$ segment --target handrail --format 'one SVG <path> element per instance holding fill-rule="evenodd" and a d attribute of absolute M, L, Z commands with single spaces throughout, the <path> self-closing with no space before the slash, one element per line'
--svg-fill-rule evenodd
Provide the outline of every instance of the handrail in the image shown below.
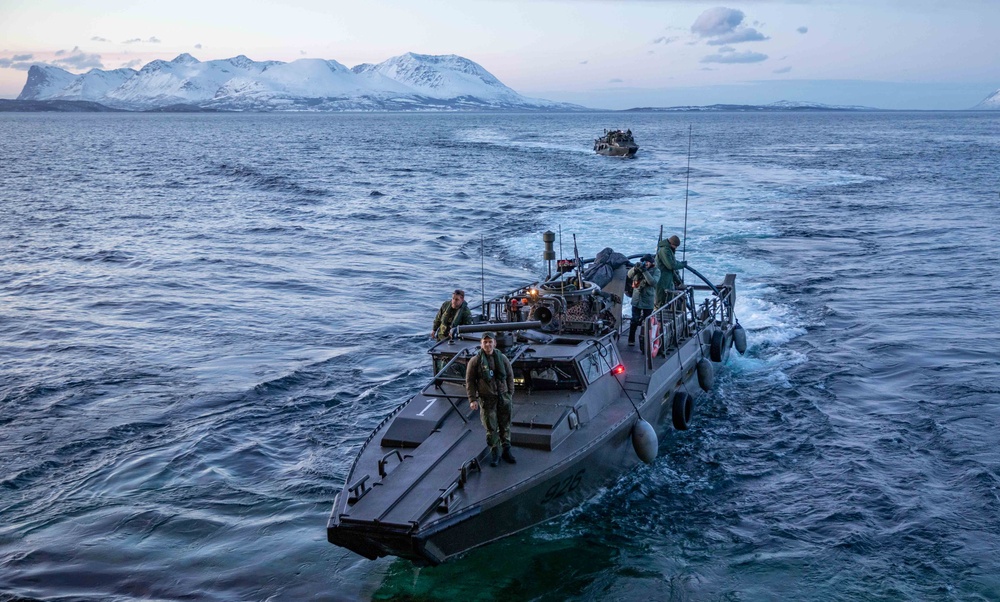
<path fill-rule="evenodd" d="M 644 355 L 645 357 L 644 366 L 646 370 L 651 370 L 653 366 L 653 356 L 651 352 L 655 340 L 659 342 L 659 350 L 667 347 L 667 328 L 668 320 L 664 317 L 669 315 L 670 338 L 675 347 L 680 347 L 681 337 L 675 319 L 678 315 L 683 317 L 682 325 L 685 337 L 689 336 L 691 314 L 688 305 L 693 306 L 693 291 L 686 289 L 675 294 L 663 305 L 651 313 L 643 322 L 643 337 L 645 341 Z M 652 335 L 652 326 L 654 318 L 661 327 L 654 340 Z M 677 304 L 682 304 L 683 309 L 678 311 Z"/>
<path fill-rule="evenodd" d="M 713 284 L 699 272 L 695 269 L 687 265 L 685 269 L 691 272 L 705 282 L 709 287 L 716 295 L 721 297 L 722 295 L 715 285 Z"/>
<path fill-rule="evenodd" d="M 394 454 L 398 457 L 400 463 L 402 463 L 404 459 L 401 453 L 398 449 L 395 449 L 384 455 L 378 463 L 378 472 L 380 476 L 384 479 L 387 475 L 385 468 L 388 458 Z"/>
<path fill-rule="evenodd" d="M 369 479 L 371 475 L 367 474 L 352 485 L 348 487 L 348 493 L 350 494 L 346 501 L 348 505 L 352 505 L 362 498 L 367 492 L 371 490 L 371 487 L 365 487 L 365 484 Z M 360 494 L 358 491 L 360 488 Z"/>
<path fill-rule="evenodd" d="M 472 355 L 471 350 L 467 348 L 454 355 L 434 376 L 431 382 L 421 390 L 421 394 L 445 398 L 460 417 L 464 423 L 468 423 L 468 419 L 454 401 L 455 398 L 460 399 L 466 396 L 458 395 L 448 395 L 441 386 L 441 382 L 450 382 L 454 384 L 461 382 L 457 378 L 445 380 L 447 377 L 442 376 L 449 368 L 461 358 Z M 428 393 L 428 389 L 434 385 L 441 390 L 442 394 L 432 393 Z"/>
<path fill-rule="evenodd" d="M 479 472 L 483 471 L 477 455 L 463 464 L 458 472 L 460 472 L 459 481 L 463 487 L 468 480 L 469 472 L 474 468 Z"/>

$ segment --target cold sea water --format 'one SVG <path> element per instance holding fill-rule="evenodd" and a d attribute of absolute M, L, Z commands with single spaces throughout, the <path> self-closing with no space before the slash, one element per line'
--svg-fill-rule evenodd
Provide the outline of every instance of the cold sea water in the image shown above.
<path fill-rule="evenodd" d="M 1000 114 L 966 113 L 486 114 L 0 114 L 0 600 L 720 600 L 1000 600 L 1000 207 Z M 367 560 L 325 542 L 326 517 L 357 450 L 376 424 L 429 378 L 428 336 L 435 311 L 455 286 L 467 289 L 471 301 L 515 287 L 543 273 L 541 232 L 560 230 L 562 255 L 571 256 L 573 233 L 585 258 L 607 246 L 626 253 L 652 252 L 659 232 L 683 234 L 689 127 L 692 142 L 685 259 L 713 280 L 737 273 L 737 315 L 749 334 L 749 349 L 719 372 L 716 390 L 699 398 L 692 430 L 667 434 L 654 464 L 633 470 L 576 511 L 435 568 L 418 568 L 398 559 Z M 591 140 L 609 127 L 631 127 L 642 149 L 633 161 L 595 156 Z"/>

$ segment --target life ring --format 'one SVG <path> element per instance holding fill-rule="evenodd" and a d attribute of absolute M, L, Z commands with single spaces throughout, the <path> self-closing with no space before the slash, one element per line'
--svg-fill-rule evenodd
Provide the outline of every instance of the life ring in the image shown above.
<path fill-rule="evenodd" d="M 693 413 L 693 398 L 687 393 L 683 391 L 677 391 L 673 397 L 672 406 L 672 418 L 673 426 L 678 430 L 687 430 Z"/>
<path fill-rule="evenodd" d="M 714 362 L 721 362 L 722 360 L 724 349 L 724 335 L 721 329 L 717 329 L 712 332 L 710 347 L 710 359 Z"/>
<path fill-rule="evenodd" d="M 651 357 L 656 357 L 660 349 L 661 343 L 659 335 L 659 324 L 654 315 L 650 319 L 650 329 L 649 336 L 650 334 L 649 348 Z"/>

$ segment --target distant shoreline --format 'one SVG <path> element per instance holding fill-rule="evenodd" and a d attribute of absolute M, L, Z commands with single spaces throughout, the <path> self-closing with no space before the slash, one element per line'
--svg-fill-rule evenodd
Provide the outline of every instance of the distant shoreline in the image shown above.
<path fill-rule="evenodd" d="M 280 114 L 303 113 L 313 114 L 336 113 L 412 113 L 420 114 L 503 113 L 566 113 L 566 109 L 538 110 L 516 110 L 504 109 L 490 110 L 479 107 L 473 110 L 447 109 L 348 111 L 300 111 L 224 110 L 179 104 L 141 110 L 119 109 L 89 101 L 57 100 L 32 100 L 0 99 L 0 112 L 61 112 L 84 113 L 185 113 Z M 657 107 L 638 107 L 626 109 L 588 109 L 572 112 L 587 113 L 726 113 L 737 112 L 770 113 L 822 112 L 853 113 L 877 112 L 890 113 L 923 112 L 955 112 L 959 113 L 980 112 L 995 112 L 988 109 L 883 109 L 871 107 L 857 107 L 831 106 L 818 104 L 784 105 L 779 104 L 769 105 L 716 104 L 700 106 Z"/>

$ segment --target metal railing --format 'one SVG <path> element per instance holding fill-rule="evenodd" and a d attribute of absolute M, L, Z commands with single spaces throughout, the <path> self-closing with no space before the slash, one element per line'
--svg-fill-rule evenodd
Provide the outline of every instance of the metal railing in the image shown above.
<path fill-rule="evenodd" d="M 677 348 L 694 334 L 695 330 L 692 326 L 694 319 L 693 309 L 694 305 L 694 292 L 690 287 L 680 291 L 666 291 L 671 295 L 663 306 L 653 311 L 651 315 L 642 322 L 642 334 L 644 341 L 644 368 L 650 371 L 653 367 L 653 358 L 661 354 L 665 355 L 668 349 Z"/>
<path fill-rule="evenodd" d="M 644 349 L 644 367 L 647 371 L 653 369 L 653 359 L 659 355 L 665 355 L 670 349 L 676 349 L 705 328 L 718 324 L 728 326 L 734 322 L 733 303 L 735 284 L 735 275 L 729 273 L 721 286 L 709 285 L 690 285 L 679 291 L 667 291 L 671 296 L 664 305 L 653 312 L 642 324 L 642 335 L 646 343 Z M 709 296 L 696 303 L 695 292 L 712 292 Z"/>

